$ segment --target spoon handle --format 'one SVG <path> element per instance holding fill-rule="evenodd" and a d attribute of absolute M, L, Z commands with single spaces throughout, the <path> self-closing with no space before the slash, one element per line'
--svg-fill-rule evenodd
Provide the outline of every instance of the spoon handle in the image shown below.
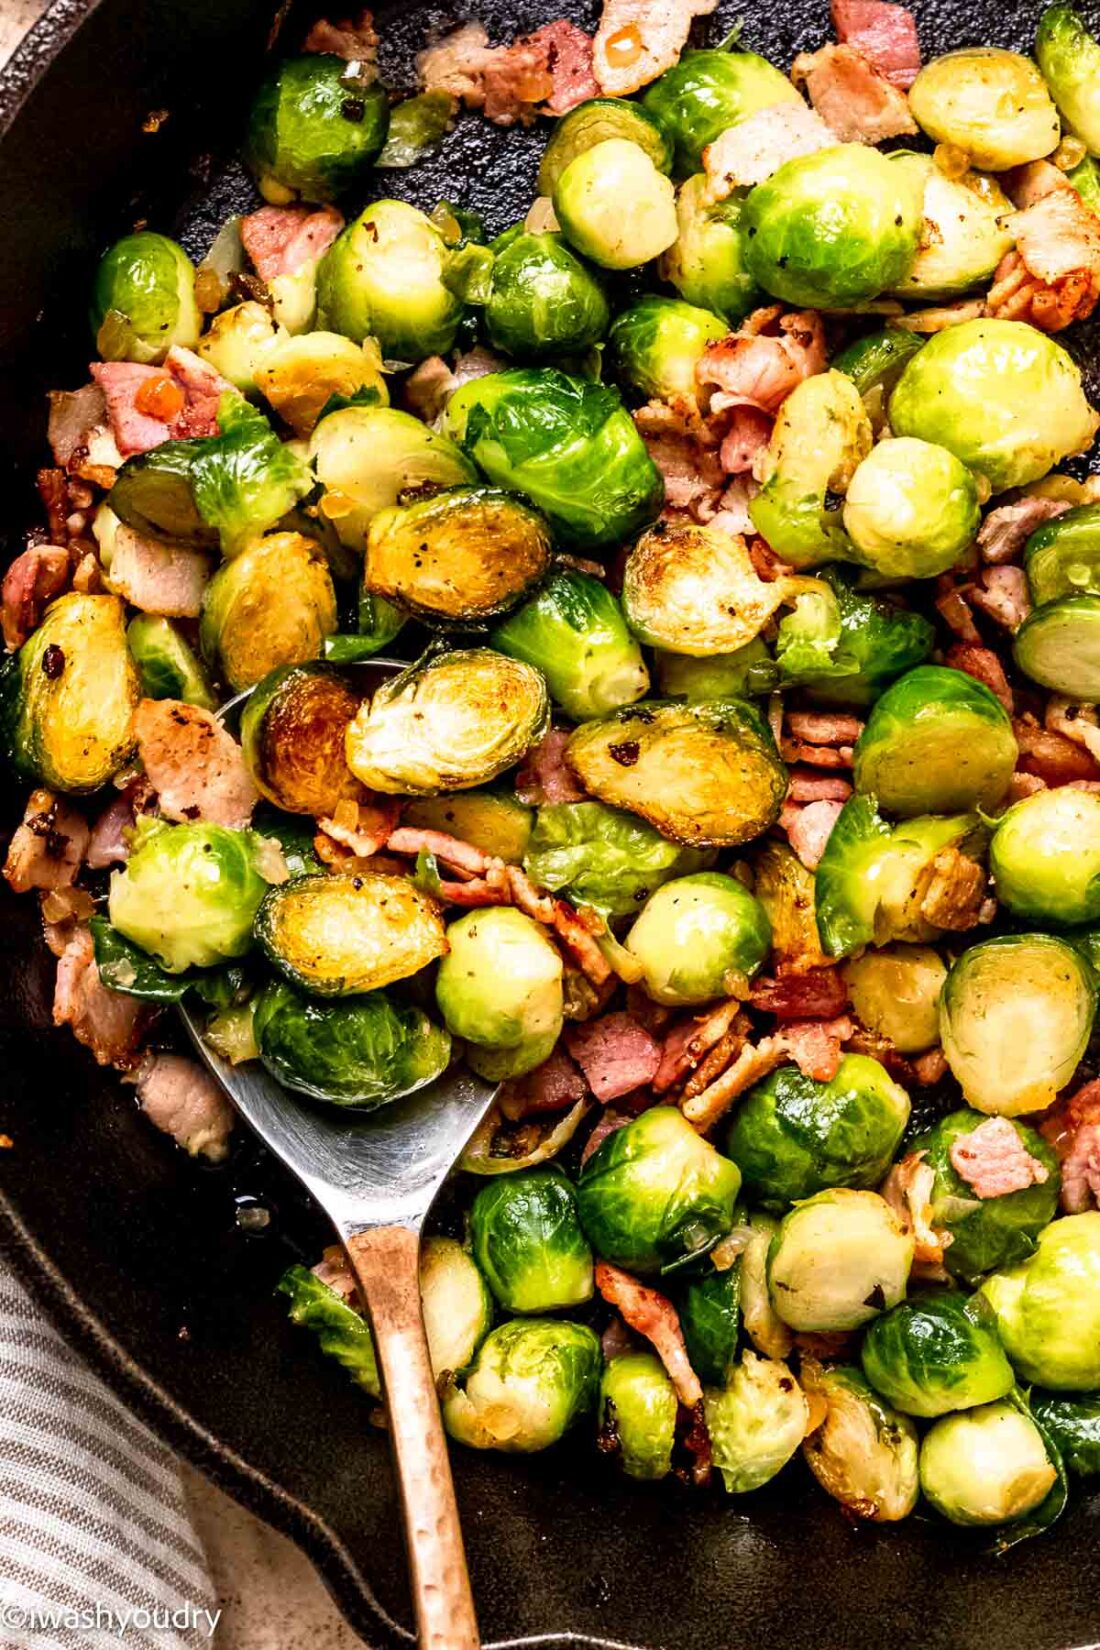
<path fill-rule="evenodd" d="M 421 1312 L 419 1288 L 419 1233 L 404 1226 L 388 1226 L 359 1232 L 345 1238 L 347 1251 L 366 1303 L 380 1366 L 402 1502 L 420 1650 L 477 1650 L 480 1642 L 447 1450 Z"/>

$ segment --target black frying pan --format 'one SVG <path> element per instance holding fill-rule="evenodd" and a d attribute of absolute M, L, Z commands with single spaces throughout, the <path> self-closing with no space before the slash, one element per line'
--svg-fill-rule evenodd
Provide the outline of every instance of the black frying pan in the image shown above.
<path fill-rule="evenodd" d="M 325 1237 L 325 1222 L 247 1139 L 225 1169 L 198 1169 L 139 1117 L 131 1095 L 48 1022 L 54 964 L 38 941 L 35 907 L 3 891 L 0 901 L 0 1127 L 15 1143 L 0 1155 L 0 1230 L 27 1279 L 114 1387 L 194 1462 L 308 1549 L 368 1644 L 408 1644 L 410 1614 L 393 1486 L 384 1441 L 367 1426 L 364 1397 L 289 1323 L 272 1287 L 290 1258 L 313 1259 Z M 582 1441 L 528 1461 L 456 1450 L 455 1473 L 483 1632 L 493 1643 L 627 1645 L 654 1650 L 855 1650 L 1074 1650 L 1100 1642 L 1100 1495 L 1077 1497 L 1057 1531 L 994 1561 L 958 1531 L 911 1518 L 904 1526 L 852 1529 L 797 1468 L 749 1499 L 629 1485 Z M 44 454 L 44 389 L 81 383 L 89 348 L 84 308 L 96 251 L 140 214 L 178 232 L 200 253 L 227 212 L 253 204 L 247 180 L 212 157 L 232 151 L 270 23 L 270 0 L 59 0 L 0 81 L 0 441 L 5 453 L 4 532 L 33 518 L 30 472 Z M 532 194 L 539 136 L 498 130 L 466 120 L 438 159 L 413 174 L 389 174 L 385 187 L 430 208 L 442 195 L 478 206 L 496 231 L 523 213 Z M 1037 7 L 1014 0 L 927 0 L 917 8 L 926 53 L 978 40 L 1027 47 Z M 743 40 L 783 64 L 826 37 L 825 0 L 751 0 Z M 455 21 L 440 5 L 409 5 L 380 13 L 385 78 L 401 85 L 427 27 Z M 465 0 L 501 41 L 561 14 L 560 0 Z M 274 1214 L 267 1234 L 247 1237 L 236 1225 L 237 1200 L 260 1199 Z M 173 111 L 156 136 L 141 133 L 142 117 L 157 107 Z M 597 0 L 576 0 L 568 14 L 591 29 Z M 738 13 L 728 2 L 709 24 L 717 39 Z M 19 800 L 7 795 L 0 815 L 10 828 Z M 1088 334 L 1075 347 L 1100 362 Z"/>

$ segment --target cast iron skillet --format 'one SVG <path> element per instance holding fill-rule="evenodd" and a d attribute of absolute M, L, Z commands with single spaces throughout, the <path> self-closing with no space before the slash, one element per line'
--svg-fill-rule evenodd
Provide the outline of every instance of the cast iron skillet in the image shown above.
<path fill-rule="evenodd" d="M 69 1335 L 154 1427 L 235 1495 L 300 1541 L 320 1566 L 348 1616 L 370 1645 L 409 1644 L 409 1611 L 393 1485 L 383 1440 L 367 1426 L 364 1397 L 290 1325 L 272 1287 L 290 1258 L 315 1259 L 326 1225 L 248 1139 L 224 1170 L 197 1169 L 139 1117 L 131 1094 L 48 1021 L 54 964 L 38 941 L 35 906 L 4 891 L 0 899 L 4 991 L 0 995 L 0 1128 L 15 1144 L 0 1155 L 0 1225 L 18 1265 Z M 627 1485 L 582 1442 L 527 1460 L 456 1450 L 455 1472 L 483 1631 L 497 1645 L 628 1645 L 653 1650 L 730 1650 L 781 1643 L 791 1650 L 888 1645 L 898 1650 L 1075 1650 L 1100 1640 L 1100 1496 L 1080 1497 L 1055 1533 L 994 1562 L 954 1531 L 913 1519 L 901 1527 L 852 1529 L 797 1470 L 749 1500 Z M 89 346 L 83 307 L 96 251 L 140 215 L 178 232 L 200 253 L 227 212 L 253 204 L 247 180 L 210 157 L 231 152 L 271 21 L 269 0 L 58 0 L 0 81 L 0 197 L 5 219 L 0 271 L 0 418 L 8 556 L 35 510 L 29 477 L 44 453 L 43 389 L 81 383 Z M 531 196 L 539 139 L 468 121 L 438 160 L 414 174 L 389 174 L 385 187 L 429 207 L 442 195 L 476 205 L 496 231 L 522 214 Z M 980 40 L 1027 47 L 1035 21 L 1030 0 L 929 0 L 917 7 L 926 51 Z M 826 0 L 757 0 L 746 7 L 744 42 L 783 63 L 826 37 Z M 381 11 L 385 77 L 400 85 L 426 29 L 458 20 L 434 4 Z M 561 14 L 561 0 L 465 0 L 499 40 Z M 245 1236 L 235 1217 L 253 1199 L 273 1213 L 265 1236 Z M 598 0 L 575 0 L 569 14 L 591 29 Z M 142 134 L 142 118 L 156 108 L 172 111 L 156 135 Z M 709 26 L 716 40 L 737 15 L 727 4 Z M 10 831 L 19 800 L 9 793 L 1 816 Z"/>

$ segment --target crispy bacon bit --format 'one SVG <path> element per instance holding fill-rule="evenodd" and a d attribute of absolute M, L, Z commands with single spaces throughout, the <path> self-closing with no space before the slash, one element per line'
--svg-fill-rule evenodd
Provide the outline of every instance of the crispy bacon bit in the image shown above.
<path fill-rule="evenodd" d="M 758 978 L 753 984 L 750 1005 L 755 1009 L 773 1014 L 781 1020 L 830 1020 L 842 1015 L 849 1006 L 849 994 L 842 975 L 837 968 L 823 967 L 809 970 L 799 975 L 786 975 L 776 979 Z"/>
<path fill-rule="evenodd" d="M 934 1228 L 932 1224 L 932 1200 L 935 1182 L 935 1171 L 925 1160 L 925 1151 L 909 1152 L 893 1166 L 879 1191 L 905 1229 L 913 1235 L 915 1242 L 914 1258 L 917 1268 L 927 1277 L 929 1269 L 942 1275 L 944 1251 L 952 1241 L 951 1232 Z"/>
<path fill-rule="evenodd" d="M 781 811 L 779 824 L 786 832 L 792 849 L 807 870 L 815 871 L 823 855 L 830 836 L 843 807 L 843 802 L 836 800 L 819 800 L 801 808 L 787 802 Z"/>
<path fill-rule="evenodd" d="M 719 462 L 726 475 L 738 475 L 752 472 L 761 452 L 768 444 L 773 422 L 771 415 L 754 406 L 741 405 L 731 409 L 730 421 L 719 450 Z"/>
<path fill-rule="evenodd" d="M 593 73 L 604 96 L 625 97 L 647 85 L 679 60 L 694 17 L 708 15 L 716 9 L 717 0 L 604 0 L 603 10 L 593 45 Z"/>
<path fill-rule="evenodd" d="M 407 827 L 399 827 L 391 832 L 384 844 L 390 852 L 414 857 L 423 852 L 429 853 L 453 868 L 473 876 L 483 876 L 492 863 L 490 857 L 471 844 L 440 831 Z"/>
<path fill-rule="evenodd" d="M 258 798 L 239 745 L 209 711 L 180 701 L 144 699 L 140 703 L 134 717 L 134 730 L 142 763 L 153 789 L 157 792 L 161 813 L 170 820 L 189 821 L 200 819 L 231 827 L 247 826 Z"/>
<path fill-rule="evenodd" d="M 734 189 L 763 182 L 787 162 L 836 145 L 838 138 L 817 112 L 807 107 L 801 100 L 788 99 L 752 112 L 725 130 L 703 150 L 703 163 L 707 180 L 706 201 L 716 202 L 726 198 Z"/>
<path fill-rule="evenodd" d="M 784 1035 L 779 1034 L 762 1039 L 758 1044 L 746 1043 L 732 1064 L 706 1090 L 685 1100 L 681 1108 L 685 1116 L 699 1132 L 705 1133 L 720 1119 L 738 1097 L 759 1080 L 788 1060 L 788 1051 Z"/>
<path fill-rule="evenodd" d="M 956 643 L 948 650 L 944 660 L 945 665 L 967 674 L 991 689 L 1011 716 L 1014 708 L 1013 696 L 1000 660 L 991 649 L 966 643 Z"/>
<path fill-rule="evenodd" d="M 973 615 L 962 592 L 957 588 L 954 577 L 949 573 L 937 577 L 935 606 L 946 624 L 962 641 L 978 646 L 982 645 L 982 637 L 975 625 Z"/>
<path fill-rule="evenodd" d="M 852 785 L 848 780 L 837 775 L 819 773 L 810 768 L 796 768 L 791 769 L 787 802 L 805 804 L 821 801 L 845 802 L 852 795 Z"/>
<path fill-rule="evenodd" d="M 542 28 L 530 37 L 531 43 L 546 47 L 547 65 L 553 88 L 545 103 L 545 112 L 558 117 L 587 100 L 600 95 L 600 88 L 593 72 L 593 39 L 567 19 L 558 19 Z"/>
<path fill-rule="evenodd" d="M 720 437 L 718 431 L 707 423 L 694 401 L 682 396 L 673 398 L 671 403 L 654 400 L 635 410 L 632 416 L 649 454 L 664 480 L 666 508 L 676 511 L 688 511 L 696 520 L 705 521 L 715 516 L 726 480 L 719 452 Z"/>
<path fill-rule="evenodd" d="M 151 1019 L 148 1005 L 128 995 L 107 990 L 100 981 L 90 932 L 83 925 L 74 931 L 59 959 L 53 1007 L 54 1025 L 69 1025 L 78 1041 L 90 1049 L 98 1063 L 128 1069 L 137 1063 L 139 1045 Z"/>
<path fill-rule="evenodd" d="M 144 775 L 130 783 L 121 794 L 100 813 L 93 826 L 86 855 L 86 862 L 91 869 L 104 869 L 113 864 L 125 862 L 130 854 L 126 834 L 133 826 L 138 814 L 151 811 L 155 804 L 155 794 Z"/>
<path fill-rule="evenodd" d="M 570 737 L 570 729 L 551 728 L 539 743 L 528 751 L 516 775 L 515 786 L 517 797 L 526 804 L 537 806 L 547 803 L 571 803 L 585 800 L 587 795 L 566 763 L 564 752 Z"/>
<path fill-rule="evenodd" d="M 1080 781 L 1093 781 L 1100 778 L 1100 768 L 1088 750 L 1061 733 L 1039 727 L 1034 717 L 1026 713 L 1013 721 L 1013 729 L 1020 752 L 1017 770 L 1037 776 L 1052 788 Z"/>
<path fill-rule="evenodd" d="M 747 1017 L 741 1017 L 735 1023 L 703 1058 L 698 1066 L 684 1084 L 680 1097 L 681 1102 L 687 1101 L 706 1090 L 734 1061 L 744 1045 L 749 1025 Z"/>
<path fill-rule="evenodd" d="M 787 725 L 794 737 L 814 744 L 844 746 L 853 745 L 862 732 L 864 725 L 860 719 L 850 714 L 820 712 L 788 711 L 786 719 Z"/>
<path fill-rule="evenodd" d="M 693 1071 L 708 1052 L 715 1048 L 727 1035 L 741 1014 L 741 1005 L 738 999 L 731 998 L 701 1016 L 693 1017 L 673 1028 L 666 1037 L 661 1049 L 661 1057 L 652 1085 L 655 1093 L 663 1093 L 676 1085 Z"/>
<path fill-rule="evenodd" d="M 1048 730 L 1059 734 L 1087 750 L 1096 762 L 1100 763 L 1100 719 L 1095 705 L 1073 703 L 1058 695 L 1053 695 L 1047 703 L 1043 722 Z"/>
<path fill-rule="evenodd" d="M 626 1012 L 608 1014 L 600 1019 L 571 1027 L 565 1034 L 566 1047 L 581 1069 L 594 1095 L 601 1103 L 617 1099 L 653 1081 L 661 1062 L 661 1050 L 650 1034 Z"/>
<path fill-rule="evenodd" d="M 55 463 L 70 474 L 107 488 L 112 485 L 121 457 L 108 427 L 106 397 L 98 384 L 91 382 L 74 392 L 54 391 L 48 392 L 49 414 L 47 435 Z"/>
<path fill-rule="evenodd" d="M 50 890 L 71 886 L 75 881 L 87 849 L 90 835 L 87 823 L 71 804 L 45 789 L 35 789 L 28 799 L 22 821 L 13 834 L 3 869 L 4 876 L 15 893 L 24 893 L 32 889 Z"/>
<path fill-rule="evenodd" d="M 1093 1081 L 1086 1084 L 1072 1096 L 1060 1102 L 1039 1126 L 1041 1132 L 1058 1153 L 1061 1165 L 1061 1205 L 1068 1214 L 1082 1213 L 1094 1207 L 1100 1207 L 1100 1082 Z"/>
<path fill-rule="evenodd" d="M 230 1135 L 234 1126 L 235 1113 L 219 1084 L 197 1061 L 174 1054 L 149 1055 L 134 1076 L 142 1111 L 157 1127 L 167 1133 L 191 1156 L 202 1156 L 213 1162 L 222 1162 L 228 1154 Z"/>
<path fill-rule="evenodd" d="M 954 932 L 966 932 L 980 921 L 980 909 L 985 898 L 986 876 L 983 866 L 953 846 L 940 851 L 932 862 L 931 873 L 921 894 L 919 906 L 920 914 L 932 926 Z"/>
<path fill-rule="evenodd" d="M 937 1046 L 915 1058 L 912 1063 L 913 1069 L 918 1085 L 926 1087 L 936 1084 L 946 1076 L 949 1068 L 941 1047 Z"/>
<path fill-rule="evenodd" d="M 915 19 L 904 5 L 888 3 L 884 0 L 833 0 L 831 9 L 834 26 L 841 43 L 854 47 L 893 85 L 907 90 L 922 66 Z"/>
<path fill-rule="evenodd" d="M 336 816 L 321 818 L 317 821 L 320 831 L 364 860 L 369 859 L 385 847 L 391 846 L 391 838 L 400 816 L 400 802 L 395 798 L 383 797 L 370 794 L 360 801 L 349 800 L 338 805 Z"/>
<path fill-rule="evenodd" d="M 982 318 L 988 313 L 984 299 L 963 299 L 951 304 L 939 305 L 893 316 L 890 324 L 906 331 L 932 335 L 968 321 Z"/>
<path fill-rule="evenodd" d="M 9 652 L 17 650 L 40 622 L 46 605 L 64 590 L 69 580 L 71 561 L 67 549 L 53 544 L 35 544 L 23 551 L 7 568 L 0 591 L 4 643 Z"/>
<path fill-rule="evenodd" d="M 420 54 L 416 62 L 421 82 L 427 90 L 447 92 L 470 108 L 482 109 L 488 119 L 499 125 L 532 124 L 540 110 L 559 115 L 599 92 L 592 70 L 593 45 L 589 37 L 568 20 L 559 19 L 509 46 L 489 47 L 486 31 L 478 24 L 466 24 Z"/>
<path fill-rule="evenodd" d="M 497 1103 L 504 1116 L 511 1121 L 519 1121 L 529 1116 L 565 1110 L 585 1098 L 588 1088 L 584 1078 L 564 1048 L 559 1045 L 544 1063 L 522 1077 L 505 1082 L 498 1095 Z"/>
<path fill-rule="evenodd" d="M 242 217 L 240 224 L 241 242 L 258 275 L 267 283 L 282 275 L 294 275 L 305 266 L 318 260 L 334 242 L 344 226 L 343 215 L 333 206 L 266 206 Z"/>
<path fill-rule="evenodd" d="M 1016 239 L 1015 249 L 999 263 L 987 301 L 990 314 L 1004 318 L 1028 320 L 1043 331 L 1055 332 L 1090 315 L 1100 297 L 1100 222 L 1073 188 L 1051 188 L 1014 217 L 1012 226 Z"/>
<path fill-rule="evenodd" d="M 738 331 L 707 346 L 697 366 L 696 375 L 700 388 L 711 391 L 709 405 L 712 412 L 747 406 L 772 415 L 802 380 L 826 369 L 825 335 L 821 317 L 815 311 L 796 311 L 777 316 L 774 310 L 756 311 Z"/>
<path fill-rule="evenodd" d="M 626 1271 L 600 1260 L 595 1268 L 595 1285 L 601 1296 L 617 1310 L 630 1328 L 650 1341 L 664 1365 L 682 1404 L 689 1408 L 702 1401 L 702 1387 L 690 1364 L 677 1311 L 667 1297 L 641 1283 Z"/>
<path fill-rule="evenodd" d="M 1039 496 L 1028 496 L 1010 504 L 999 506 L 988 513 L 977 535 L 977 545 L 983 560 L 991 564 L 1015 561 L 1019 556 L 1029 536 L 1044 522 L 1060 515 L 1071 507 L 1067 501 Z"/>
<path fill-rule="evenodd" d="M 355 1304 L 357 1300 L 357 1282 L 348 1262 L 346 1252 L 339 1246 L 333 1245 L 325 1248 L 321 1260 L 311 1269 L 313 1275 L 347 1302 Z"/>
<path fill-rule="evenodd" d="M 780 743 L 780 752 L 787 763 L 803 763 L 808 765 L 835 769 L 852 767 L 854 752 L 851 744 L 837 747 L 812 745 L 796 739 L 783 738 Z"/>
<path fill-rule="evenodd" d="M 814 109 L 839 142 L 858 142 L 873 145 L 891 137 L 916 134 L 917 129 L 903 91 L 875 68 L 868 58 L 849 44 L 827 45 L 814 53 L 800 53 L 790 70 L 794 84 L 805 87 Z"/>
<path fill-rule="evenodd" d="M 1026 1189 L 1034 1184 L 1044 1184 L 1048 1178 L 1048 1170 L 1029 1152 L 1010 1121 L 1003 1117 L 989 1117 L 970 1133 L 957 1136 L 950 1146 L 949 1157 L 954 1170 L 972 1189 L 979 1199 L 997 1197 Z"/>
<path fill-rule="evenodd" d="M 1004 629 L 1015 632 L 1031 611 L 1031 601 L 1026 575 L 1021 567 L 1006 565 L 985 568 L 979 576 L 979 582 L 967 587 L 966 599 Z"/>
<path fill-rule="evenodd" d="M 363 10 L 354 22 L 344 17 L 335 24 L 323 18 L 313 23 L 303 43 L 303 51 L 309 53 L 327 53 L 338 56 L 358 66 L 357 81 L 362 82 L 366 77 L 365 71 L 373 68 L 377 54 L 378 36 L 373 26 L 373 16 L 369 10 Z"/>

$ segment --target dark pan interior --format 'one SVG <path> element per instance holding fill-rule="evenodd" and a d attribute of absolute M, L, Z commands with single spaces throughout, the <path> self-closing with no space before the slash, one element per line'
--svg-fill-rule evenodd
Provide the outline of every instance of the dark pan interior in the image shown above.
<path fill-rule="evenodd" d="M 131 1094 L 48 1022 L 53 966 L 38 941 L 34 905 L 14 900 L 1 893 L 0 1128 L 15 1144 L 0 1155 L 2 1228 L 28 1277 L 112 1381 L 184 1452 L 250 1505 L 300 1539 L 318 1561 L 354 1624 L 370 1644 L 407 1643 L 409 1614 L 391 1474 L 382 1437 L 368 1427 L 365 1399 L 290 1326 L 272 1288 L 289 1258 L 313 1259 L 325 1237 L 324 1225 L 292 1182 L 245 1139 L 224 1170 L 196 1169 L 138 1116 Z M 954 1531 L 919 1520 L 887 1529 L 851 1528 L 797 1470 L 749 1500 L 628 1486 L 581 1443 L 529 1460 L 455 1452 L 455 1471 L 485 1638 L 496 1643 L 628 1644 L 654 1650 L 731 1650 L 778 1643 L 795 1650 L 887 1645 L 900 1650 L 1075 1650 L 1100 1640 L 1100 1496 L 1080 1497 L 1056 1534 L 993 1561 Z M 200 253 L 224 215 L 253 201 L 246 179 L 217 156 L 231 151 L 271 18 L 262 0 L 61 0 L 0 85 L 0 198 L 6 209 L 0 266 L 0 431 L 9 553 L 34 508 L 29 474 L 44 450 L 43 389 L 80 383 L 88 350 L 84 299 L 96 250 L 138 215 L 178 232 Z M 390 174 L 384 187 L 430 208 L 442 196 L 476 205 L 497 230 L 526 210 L 541 139 L 464 120 L 439 158 L 414 173 Z M 1030 5 L 937 0 L 916 6 L 926 52 L 979 40 L 1026 46 L 1035 16 Z M 787 0 L 744 8 L 744 42 L 782 63 L 826 37 L 825 0 Z M 431 4 L 382 9 L 383 71 L 393 85 L 410 81 L 412 56 L 428 29 L 456 22 L 455 13 Z M 498 40 L 561 14 L 556 0 L 469 0 Z M 274 1216 L 265 1236 L 245 1236 L 235 1221 L 240 1200 L 260 1199 Z M 142 134 L 142 116 L 161 107 L 172 113 L 156 135 Z M 739 13 L 727 4 L 706 26 L 716 40 Z M 595 25 L 597 0 L 568 8 L 580 24 Z M 1094 337 L 1084 334 L 1075 347 L 1095 361 Z M 5 797 L 2 814 L 10 829 L 17 798 Z"/>

